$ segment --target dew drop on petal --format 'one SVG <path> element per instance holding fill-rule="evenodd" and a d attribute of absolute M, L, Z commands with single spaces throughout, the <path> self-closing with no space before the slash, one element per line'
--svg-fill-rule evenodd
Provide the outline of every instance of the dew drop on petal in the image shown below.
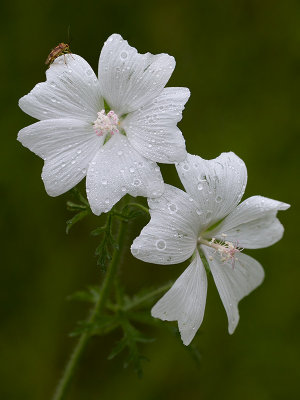
<path fill-rule="evenodd" d="M 217 196 L 215 200 L 218 204 L 219 203 L 222 201 L 222 197 L 221 196 Z"/>
<path fill-rule="evenodd" d="M 102 185 L 107 185 L 107 183 L 108 183 L 106 179 L 102 179 L 101 181 Z"/>
<path fill-rule="evenodd" d="M 207 211 L 206 214 L 206 220 L 209 221 L 210 220 L 212 215 L 212 211 Z"/>
<path fill-rule="evenodd" d="M 122 51 L 120 55 L 120 57 L 123 61 L 124 60 L 128 57 L 128 53 L 126 51 Z"/>
<path fill-rule="evenodd" d="M 166 248 L 166 244 L 165 240 L 161 239 L 160 239 L 156 241 L 156 248 L 161 251 L 165 250 Z"/>
<path fill-rule="evenodd" d="M 200 182 L 197 187 L 199 191 L 203 190 L 203 186 Z"/>
<path fill-rule="evenodd" d="M 176 204 L 172 203 L 171 202 L 168 206 L 168 208 L 170 212 L 171 214 L 172 212 L 172 214 L 177 212 L 177 208 L 178 209 Z"/>
<path fill-rule="evenodd" d="M 136 179 L 133 181 L 133 185 L 135 186 L 139 186 L 141 183 L 140 179 Z"/>

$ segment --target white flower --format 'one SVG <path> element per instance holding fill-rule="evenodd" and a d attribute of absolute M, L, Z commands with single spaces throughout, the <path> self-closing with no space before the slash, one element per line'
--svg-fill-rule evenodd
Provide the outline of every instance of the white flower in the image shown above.
<path fill-rule="evenodd" d="M 69 54 L 58 57 L 46 72 L 47 81 L 36 85 L 30 93 L 20 99 L 19 104 L 22 110 L 40 121 L 21 130 L 17 138 L 20 142 L 45 160 L 42 176 L 47 193 L 52 196 L 60 195 L 73 187 L 87 175 L 87 194 L 93 213 L 99 214 L 110 210 L 114 204 L 127 193 L 137 196 L 157 197 L 165 190 L 159 167 L 154 162 L 172 163 L 184 160 L 186 156 L 185 143 L 182 135 L 176 124 L 183 118 L 181 113 L 190 94 L 187 88 L 164 88 L 174 70 L 175 62 L 174 58 L 166 54 L 153 55 L 149 53 L 140 54 L 118 35 L 113 33 L 105 43 L 100 55 L 99 66 L 99 81 L 87 62 L 78 55 Z M 106 103 L 111 110 L 107 113 Z"/>
<path fill-rule="evenodd" d="M 163 320 L 177 320 L 183 342 L 186 346 L 191 342 L 203 319 L 207 289 L 207 277 L 201 257 L 207 261 L 227 314 L 229 323 L 228 327 L 230 335 L 235 329 L 239 321 L 238 302 L 260 284 L 264 277 L 264 271 L 258 262 L 242 252 L 243 248 L 261 248 L 269 246 L 278 241 L 283 236 L 283 228 L 276 216 L 278 210 L 286 210 L 290 205 L 260 196 L 253 196 L 239 204 L 245 190 L 247 175 L 245 164 L 233 153 L 223 153 L 214 160 L 205 160 L 197 156 L 189 155 L 185 161 L 177 165 L 177 170 L 186 192 L 167 184 L 164 194 L 158 199 L 149 199 L 151 219 L 148 225 L 142 230 L 140 235 L 133 243 L 131 249 L 134 256 L 144 261 L 159 264 L 173 264 L 183 262 L 193 255 L 192 262 L 170 289 L 157 303 L 152 310 L 152 315 Z"/>

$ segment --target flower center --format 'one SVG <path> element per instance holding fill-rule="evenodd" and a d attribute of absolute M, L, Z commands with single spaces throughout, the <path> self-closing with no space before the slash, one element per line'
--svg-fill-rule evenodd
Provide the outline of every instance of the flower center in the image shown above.
<path fill-rule="evenodd" d="M 219 241 L 217 242 L 215 238 L 212 238 L 211 241 L 206 240 L 200 237 L 198 239 L 198 244 L 203 244 L 214 249 L 221 257 L 221 261 L 224 262 L 231 261 L 233 268 L 235 263 L 238 259 L 235 254 L 238 253 L 242 251 L 243 249 L 238 246 L 238 241 L 235 245 L 231 242 L 227 241 Z M 214 257 L 208 257 L 211 261 Z M 221 236 L 225 236 L 224 234 Z"/>
<path fill-rule="evenodd" d="M 109 134 L 112 135 L 116 133 L 119 133 L 118 127 L 119 123 L 119 119 L 117 115 L 113 110 L 109 111 L 106 116 L 105 110 L 101 110 L 101 111 L 97 113 L 97 119 L 94 121 L 93 126 L 95 132 L 97 136 L 101 136 Z"/>

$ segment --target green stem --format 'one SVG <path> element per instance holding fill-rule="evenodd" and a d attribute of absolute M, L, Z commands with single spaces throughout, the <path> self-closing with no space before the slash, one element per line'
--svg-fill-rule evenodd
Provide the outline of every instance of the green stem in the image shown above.
<path fill-rule="evenodd" d="M 118 241 L 120 248 L 119 250 L 115 249 L 113 255 L 111 262 L 108 268 L 102 285 L 102 289 L 98 300 L 91 312 L 87 323 L 93 323 L 105 305 L 106 301 L 111 289 L 118 266 L 121 255 L 121 250 L 125 236 L 125 225 L 121 221 L 118 238 Z M 89 332 L 86 332 L 81 335 L 77 344 L 75 347 L 67 364 L 65 370 L 54 395 L 53 400 L 61 400 L 65 399 L 66 394 L 74 374 L 75 370 L 90 337 Z"/>

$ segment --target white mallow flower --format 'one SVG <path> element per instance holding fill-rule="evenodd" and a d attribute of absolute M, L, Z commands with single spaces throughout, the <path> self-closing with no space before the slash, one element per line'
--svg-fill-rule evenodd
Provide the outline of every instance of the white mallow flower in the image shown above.
<path fill-rule="evenodd" d="M 162 194 L 164 187 L 162 176 L 156 162 L 173 163 L 184 160 L 186 156 L 185 142 L 180 130 L 176 125 L 182 119 L 182 111 L 190 93 L 187 88 L 165 87 L 175 67 L 175 59 L 167 54 L 140 54 L 117 34 L 112 34 L 105 43 L 100 55 L 98 79 L 86 60 L 75 54 L 63 55 L 57 58 L 46 72 L 46 81 L 36 85 L 30 93 L 20 99 L 19 104 L 22 110 L 40 121 L 21 130 L 18 136 L 20 142 L 45 160 L 42 176 L 47 193 L 52 196 L 60 195 L 73 187 L 87 175 L 86 183 L 88 199 L 94 213 L 99 214 L 110 210 L 114 204 L 127 193 L 136 196 L 156 197 Z"/>
<path fill-rule="evenodd" d="M 204 160 L 198 156 L 188 155 L 186 160 L 177 165 L 177 170 L 186 192 L 167 184 L 164 194 L 159 199 L 149 199 L 151 219 L 132 244 L 131 251 L 134 256 L 146 262 L 168 265 L 182 262 L 193 256 L 191 264 L 176 281 L 172 287 L 156 304 L 152 309 L 152 316 L 169 321 L 177 320 L 182 339 L 185 346 L 190 343 L 203 320 L 207 290 L 207 278 L 203 260 L 207 262 L 218 290 L 228 317 L 228 328 L 231 335 L 235 329 L 239 321 L 238 302 L 262 283 L 264 272 L 261 266 L 256 260 L 241 251 L 245 248 L 251 249 L 267 247 L 281 239 L 284 228 L 276 217 L 277 211 L 287 209 L 290 205 L 260 196 L 253 196 L 239 204 L 245 189 L 247 178 L 246 165 L 233 152 L 223 153 L 214 160 Z"/>

